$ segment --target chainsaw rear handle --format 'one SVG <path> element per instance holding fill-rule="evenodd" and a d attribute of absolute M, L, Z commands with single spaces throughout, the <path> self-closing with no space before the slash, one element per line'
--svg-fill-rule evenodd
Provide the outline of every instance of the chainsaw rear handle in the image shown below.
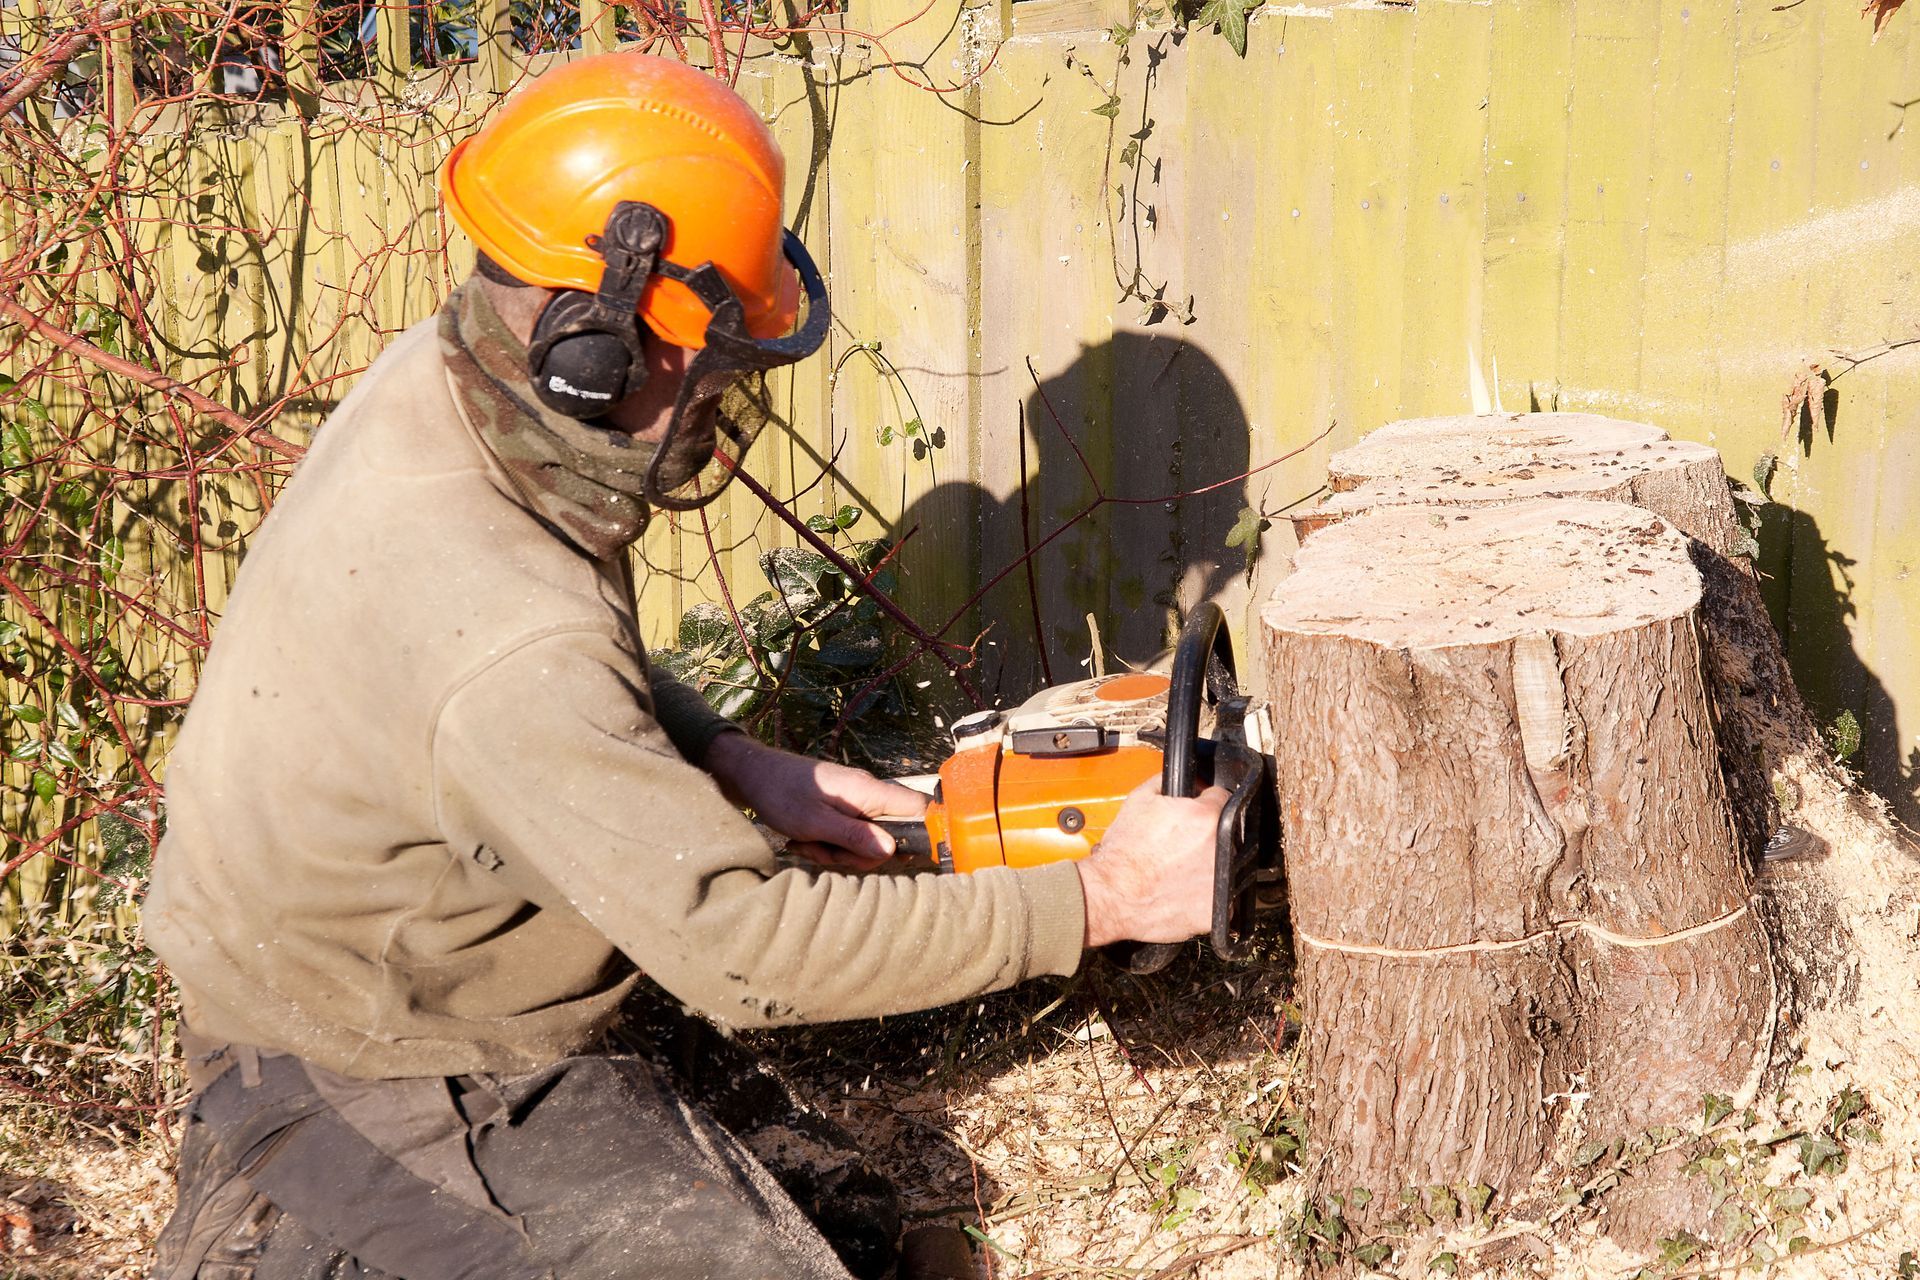
<path fill-rule="evenodd" d="M 1237 695 L 1237 675 L 1222 610 L 1211 601 L 1203 601 L 1190 613 L 1175 647 L 1168 697 L 1161 794 L 1178 798 L 1196 795 L 1196 767 L 1200 752 L 1200 713 L 1208 695 L 1216 704 Z M 1114 943 L 1106 949 L 1109 958 L 1128 972 L 1141 975 L 1156 973 L 1173 961 L 1183 943 Z"/>
<path fill-rule="evenodd" d="M 894 856 L 932 862 L 935 858 L 931 835 L 924 817 L 908 818 L 883 818 L 869 820 L 889 834 L 895 842 Z"/>

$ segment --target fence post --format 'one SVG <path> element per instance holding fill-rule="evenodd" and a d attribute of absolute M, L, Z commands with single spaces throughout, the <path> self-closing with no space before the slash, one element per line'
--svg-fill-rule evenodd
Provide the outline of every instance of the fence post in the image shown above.
<path fill-rule="evenodd" d="M 618 9 L 608 0 L 580 0 L 581 39 L 583 51 L 590 54 L 611 51 L 617 42 L 616 18 Z"/>
<path fill-rule="evenodd" d="M 316 111 L 319 88 L 319 43 L 313 0 L 286 0 L 283 9 L 283 28 L 282 53 L 286 82 L 296 109 L 304 116 Z"/>
<path fill-rule="evenodd" d="M 382 89 L 396 97 L 403 91 L 412 65 L 410 41 L 410 0 L 389 0 L 379 6 L 377 13 L 376 56 L 375 79 Z"/>
<path fill-rule="evenodd" d="M 138 19 L 138 6 L 128 0 L 122 6 L 120 15 L 106 34 L 106 86 L 109 97 L 108 108 L 110 118 L 116 130 L 124 129 L 130 121 L 136 101 L 133 74 L 133 31 Z"/>
<path fill-rule="evenodd" d="M 513 36 L 510 7 L 511 0 L 475 0 L 477 55 L 484 69 L 483 80 L 494 94 L 505 93 L 513 83 L 515 68 L 512 53 Z"/>

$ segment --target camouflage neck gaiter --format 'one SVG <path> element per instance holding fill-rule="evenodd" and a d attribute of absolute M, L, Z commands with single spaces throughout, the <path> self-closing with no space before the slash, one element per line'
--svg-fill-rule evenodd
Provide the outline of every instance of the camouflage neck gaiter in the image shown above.
<path fill-rule="evenodd" d="M 445 362 L 463 410 L 510 478 L 519 496 L 542 521 L 597 560 L 611 559 L 640 536 L 650 512 L 642 496 L 644 478 L 655 448 L 620 432 L 556 414 L 537 401 L 529 384 L 526 346 L 504 325 L 476 278 L 452 292 L 440 313 L 438 334 Z"/>

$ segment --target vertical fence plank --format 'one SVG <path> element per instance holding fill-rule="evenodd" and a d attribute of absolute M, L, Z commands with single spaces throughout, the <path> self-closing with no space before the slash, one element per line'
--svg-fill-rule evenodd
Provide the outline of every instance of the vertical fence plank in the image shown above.
<path fill-rule="evenodd" d="M 1400 355 L 1406 314 L 1401 253 L 1406 222 L 1406 187 L 1411 131 L 1409 86 L 1413 67 L 1416 11 L 1340 9 L 1335 20 L 1336 79 L 1340 87 L 1335 112 L 1336 149 L 1331 179 L 1337 205 L 1331 251 L 1337 278 L 1333 324 L 1348 342 L 1338 389 L 1336 444 L 1346 443 L 1398 416 Z"/>
<path fill-rule="evenodd" d="M 1493 40 L 1486 162 L 1486 228 L 1483 341 L 1490 381 L 1497 375 L 1502 405 L 1511 410 L 1551 407 L 1559 362 L 1558 329 L 1566 222 L 1568 107 L 1572 89 L 1572 14 L 1570 5 L 1553 2 L 1499 6 L 1492 11 Z"/>
<path fill-rule="evenodd" d="M 1676 434 L 1719 445 L 1728 426 L 1719 413 L 1720 371 L 1715 334 L 1724 278 L 1728 167 L 1737 39 L 1729 13 L 1679 0 L 1667 0 L 1661 7 L 1659 43 L 1661 54 L 1652 103 L 1654 121 L 1640 374 L 1641 409 L 1635 414 Z M 1731 452 L 1726 462 L 1739 473 L 1741 458 Z"/>
<path fill-rule="evenodd" d="M 1654 126 L 1651 111 L 1655 71 L 1659 61 L 1657 0 L 1580 0 L 1576 5 L 1568 173 L 1568 221 L 1559 343 L 1563 382 L 1561 406 L 1634 416 L 1635 405 L 1621 394 L 1638 386 L 1649 167 Z"/>
<path fill-rule="evenodd" d="M 1401 343 L 1400 410 L 1403 414 L 1433 414 L 1471 410 L 1471 375 L 1490 375 L 1478 341 L 1482 327 L 1486 201 L 1484 176 L 1491 49 L 1491 7 L 1471 4 L 1435 5 L 1419 15 L 1410 84 L 1412 135 L 1405 186 L 1407 209 L 1402 253 L 1407 272 L 1406 295 L 1418 303 L 1407 310 Z"/>

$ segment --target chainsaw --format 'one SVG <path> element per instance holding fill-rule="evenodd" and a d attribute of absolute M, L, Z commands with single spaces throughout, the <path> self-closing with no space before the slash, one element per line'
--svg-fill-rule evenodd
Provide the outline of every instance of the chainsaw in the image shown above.
<path fill-rule="evenodd" d="M 1088 856 L 1104 835 L 1132 789 L 1158 775 L 1164 795 L 1193 796 L 1204 784 L 1218 785 L 1230 793 L 1217 825 L 1211 943 L 1220 958 L 1234 960 L 1249 954 L 1254 913 L 1277 897 L 1281 873 L 1268 718 L 1239 688 L 1231 645 L 1219 607 L 1207 601 L 1196 607 L 1181 631 L 1169 673 L 1126 672 L 1045 689 L 1014 710 L 986 710 L 956 721 L 951 730 L 954 749 L 935 778 L 899 780 L 932 791 L 924 820 L 884 822 L 904 857 L 942 872 L 966 874 L 990 867 L 1029 867 Z M 1110 947 L 1109 954 L 1132 973 L 1152 973 L 1170 963 L 1180 944 L 1132 944 Z"/>

